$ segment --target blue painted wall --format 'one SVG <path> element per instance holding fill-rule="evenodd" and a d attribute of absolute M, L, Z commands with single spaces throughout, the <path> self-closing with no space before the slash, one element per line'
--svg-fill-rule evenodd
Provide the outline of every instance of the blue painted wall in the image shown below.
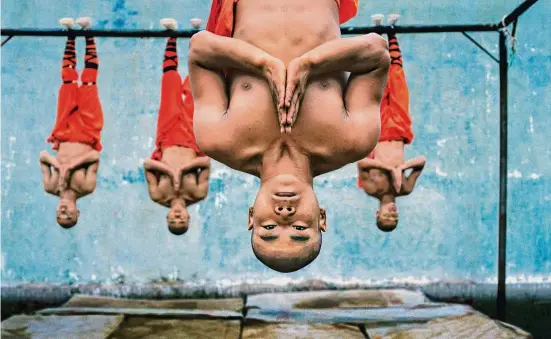
<path fill-rule="evenodd" d="M 1 120 L 2 283 L 30 281 L 68 282 L 85 281 L 109 281 L 125 277 L 126 281 L 147 281 L 165 276 L 193 279 L 233 279 L 282 277 L 255 260 L 250 247 L 250 235 L 246 230 L 247 207 L 252 203 L 259 185 L 257 179 L 232 171 L 218 163 L 214 166 L 208 199 L 191 208 L 192 227 L 184 237 L 171 236 L 165 225 L 166 210 L 149 200 L 141 164 L 153 149 L 164 43 L 163 39 L 97 39 L 101 64 L 99 86 L 105 115 L 104 144 L 96 193 L 79 201 L 82 217 L 76 228 L 67 231 L 55 224 L 55 198 L 43 192 L 37 157 L 54 122 L 60 63 L 65 42 L 64 38 L 15 38 L 2 48 Z M 356 171 L 354 164 L 316 179 L 315 188 L 322 205 L 328 209 L 329 231 L 325 234 L 322 252 L 314 264 L 288 277 L 321 277 L 371 279 L 465 278 L 484 280 L 495 278 L 497 250 L 498 144 L 498 65 L 460 34 L 399 35 L 405 61 L 416 137 L 406 156 L 426 155 L 429 162 L 415 192 L 399 201 L 402 219 L 398 229 L 390 234 L 381 233 L 373 223 L 377 203 L 355 188 Z M 551 148 L 548 141 L 551 130 L 551 46 L 550 1 L 540 1 L 519 20 L 518 49 L 510 73 L 509 203 L 508 268 L 512 278 L 532 277 L 548 280 L 551 274 Z M 177 18 L 184 27 L 192 16 L 206 19 L 211 1 L 127 0 L 100 1 L 49 0 L 2 1 L 2 27 L 57 27 L 60 16 L 94 16 L 97 28 L 114 29 L 159 28 L 158 19 L 169 16 Z M 400 12 L 403 24 L 480 23 L 497 22 L 521 1 L 401 1 L 362 1 L 360 15 L 348 24 L 367 25 L 371 14 Z M 474 34 L 476 38 L 497 56 L 497 33 Z M 187 56 L 187 40 L 181 39 L 179 46 L 181 59 Z M 83 40 L 78 40 L 79 65 L 83 65 Z"/>

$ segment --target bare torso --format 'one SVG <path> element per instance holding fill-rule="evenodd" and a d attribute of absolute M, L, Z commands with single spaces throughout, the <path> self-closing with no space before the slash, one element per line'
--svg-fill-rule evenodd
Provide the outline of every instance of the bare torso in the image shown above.
<path fill-rule="evenodd" d="M 171 200 L 177 197 L 182 197 L 188 206 L 198 201 L 193 196 L 192 192 L 198 184 L 198 173 L 188 173 L 183 175 L 180 192 L 176 193 L 174 189 L 174 184 L 171 178 L 167 175 L 159 171 L 158 191 L 161 196 L 159 201 L 157 202 L 169 208 Z M 173 146 L 165 149 L 163 152 L 161 161 L 175 170 L 189 164 L 193 159 L 197 158 L 196 152 L 192 149 L 185 147 L 177 146 Z"/>
<path fill-rule="evenodd" d="M 76 142 L 61 142 L 57 151 L 56 158 L 61 166 L 69 165 L 74 162 L 74 160 L 94 150 L 90 145 Z M 80 167 L 71 172 L 68 188 L 72 190 L 76 193 L 77 198 L 80 198 L 91 193 L 86 187 L 87 167 Z"/>
<path fill-rule="evenodd" d="M 397 167 L 404 164 L 404 141 L 383 141 L 378 143 L 375 149 L 374 159 L 378 160 L 392 167 Z"/>
<path fill-rule="evenodd" d="M 403 141 L 385 141 L 377 143 L 374 153 L 374 159 L 394 168 L 400 166 L 404 163 L 404 145 Z M 391 173 L 387 171 L 378 169 L 371 169 L 364 175 L 364 180 L 372 180 L 373 185 L 377 188 L 377 195 L 390 194 L 394 196 L 400 195 L 393 186 Z M 370 178 L 365 177 L 366 175 L 370 175 Z"/>
<path fill-rule="evenodd" d="M 310 78 L 306 90 L 300 109 L 300 113 L 291 133 L 281 134 L 276 110 L 267 81 L 260 77 L 246 73 L 234 71 L 229 73 L 228 80 L 230 102 L 225 122 L 233 125 L 235 139 L 211 156 L 231 167 L 254 175 L 258 175 L 263 156 L 268 153 L 290 147 L 296 148 L 309 156 L 313 174 L 317 175 L 331 171 L 362 158 L 370 151 L 374 142 L 367 140 L 352 140 L 347 131 L 354 122 L 350 119 L 344 107 L 343 98 L 347 75 L 343 72 Z M 234 34 L 233 38 L 243 40 L 261 49 L 287 64 L 293 59 L 328 41 L 340 38 L 339 11 L 335 0 L 288 0 L 270 1 L 240 0 L 237 5 Z M 216 138 L 216 130 L 210 137 Z"/>
<path fill-rule="evenodd" d="M 362 185 L 367 194 L 379 198 L 386 195 L 397 196 L 407 195 L 411 193 L 415 186 L 416 181 L 423 169 L 426 161 L 424 155 L 405 161 L 404 156 L 404 145 L 403 141 L 384 141 L 377 144 L 375 150 L 374 159 L 365 158 L 358 162 L 359 177 L 362 182 Z M 411 173 L 407 176 L 406 171 L 411 169 Z"/>

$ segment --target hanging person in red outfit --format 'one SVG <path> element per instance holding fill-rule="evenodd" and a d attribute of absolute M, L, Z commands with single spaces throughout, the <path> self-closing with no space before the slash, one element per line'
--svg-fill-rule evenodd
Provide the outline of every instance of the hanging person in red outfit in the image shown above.
<path fill-rule="evenodd" d="M 144 162 L 150 197 L 153 201 L 170 209 L 167 218 L 168 229 L 174 234 L 181 235 L 188 230 L 190 219 L 187 207 L 202 200 L 207 196 L 210 170 L 210 159 L 201 152 L 196 143 L 193 128 L 193 102 L 189 100 L 191 94 L 184 85 L 178 71 L 177 38 L 168 38 L 164 56 L 162 81 L 161 86 L 161 101 L 157 121 L 156 148 L 151 157 Z M 173 19 L 164 19 L 160 22 L 167 30 L 177 30 L 177 22 Z"/>
<path fill-rule="evenodd" d="M 358 186 L 371 196 L 379 200 L 380 206 L 376 214 L 376 222 L 379 229 L 386 232 L 394 230 L 398 223 L 398 210 L 395 202 L 396 197 L 410 194 L 413 190 L 425 164 L 425 159 L 424 155 L 404 162 L 404 146 L 411 143 L 414 137 L 411 118 L 409 112 L 409 93 L 404 71 L 401 51 L 395 33 L 388 34 L 391 63 L 389 70 L 388 79 L 381 105 L 381 132 L 378 143 L 374 151 L 367 157 L 358 162 Z M 394 25 L 398 19 L 399 15 L 390 15 L 389 20 L 389 25 Z M 374 15 L 374 24 L 378 24 L 381 19 L 382 15 Z M 409 169 L 413 170 L 408 176 L 405 172 Z"/>
<path fill-rule="evenodd" d="M 77 63 L 75 45 L 75 36 L 69 34 L 62 63 L 62 84 L 59 91 L 56 122 L 47 142 L 53 143 L 53 149 L 57 151 L 56 157 L 45 151 L 40 152 L 40 161 L 45 191 L 60 198 L 56 211 L 57 221 L 63 228 L 70 228 L 77 223 L 80 213 L 76 205 L 77 200 L 95 191 L 99 162 L 99 153 L 102 149 L 101 141 L 101 133 L 103 126 L 103 115 L 96 82 L 98 73 L 99 60 L 97 54 L 95 42 L 93 37 L 86 37 L 86 46 L 85 67 L 81 75 L 81 85 L 78 84 L 79 75 L 76 69 Z M 90 28 L 92 24 L 91 18 L 80 18 L 75 22 L 84 29 Z M 70 18 L 64 18 L 59 21 L 65 28 L 71 30 L 74 24 L 74 20 Z"/>
<path fill-rule="evenodd" d="M 318 0 L 224 1 L 214 1 L 206 31 L 199 32 L 191 38 L 188 67 L 195 106 L 194 127 L 198 145 L 204 153 L 232 168 L 259 177 L 261 185 L 253 205 L 249 210 L 248 228 L 251 232 L 251 246 L 257 259 L 274 270 L 285 272 L 296 271 L 312 262 L 321 253 L 322 233 L 327 229 L 325 209 L 321 208 L 313 189 L 313 178 L 362 159 L 374 149 L 380 133 L 380 118 L 379 109 L 390 63 L 387 42 L 375 33 L 349 38 L 341 38 L 339 24 L 356 14 L 357 1 Z"/>

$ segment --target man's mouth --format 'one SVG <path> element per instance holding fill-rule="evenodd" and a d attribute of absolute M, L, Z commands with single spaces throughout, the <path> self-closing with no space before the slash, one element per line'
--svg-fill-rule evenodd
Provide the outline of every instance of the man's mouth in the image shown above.
<path fill-rule="evenodd" d="M 292 197 L 297 195 L 296 193 L 292 192 L 279 192 L 275 193 L 276 196 L 281 197 Z"/>

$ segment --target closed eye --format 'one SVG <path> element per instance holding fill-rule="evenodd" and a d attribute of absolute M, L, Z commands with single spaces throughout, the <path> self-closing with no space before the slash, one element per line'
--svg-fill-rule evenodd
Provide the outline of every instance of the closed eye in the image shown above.
<path fill-rule="evenodd" d="M 273 241 L 279 238 L 279 236 L 277 235 L 263 235 L 259 236 L 262 240 L 267 241 Z"/>
<path fill-rule="evenodd" d="M 296 236 L 292 235 L 294 236 L 290 236 L 291 239 L 295 241 L 303 242 L 307 242 L 310 238 L 309 236 Z"/>

